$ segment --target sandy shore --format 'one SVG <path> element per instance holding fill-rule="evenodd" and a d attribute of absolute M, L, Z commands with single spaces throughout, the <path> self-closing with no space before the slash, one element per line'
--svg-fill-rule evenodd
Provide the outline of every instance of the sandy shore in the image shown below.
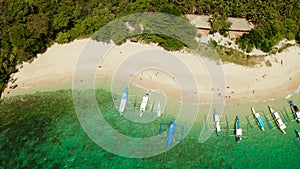
<path fill-rule="evenodd" d="M 300 49 L 298 46 L 289 47 L 282 53 L 265 57 L 271 62 L 272 66 L 268 68 L 263 62 L 254 68 L 250 68 L 232 64 L 223 64 L 223 68 L 225 80 L 226 93 L 220 93 L 219 96 L 225 98 L 227 102 L 239 102 L 237 103 L 265 100 L 273 98 L 281 98 L 293 92 L 300 84 Z M 44 53 L 37 56 L 32 63 L 25 63 L 17 68 L 20 70 L 12 76 L 8 85 L 2 94 L 2 98 L 22 94 L 29 94 L 38 91 L 49 91 L 59 89 L 68 89 L 72 88 L 72 79 L 77 58 L 84 47 L 88 40 L 84 40 L 77 40 L 71 43 L 62 45 L 55 44 Z M 200 102 L 210 102 L 212 98 L 212 93 L 217 89 L 213 89 L 210 77 L 205 66 L 198 57 L 186 52 L 167 52 L 154 44 L 143 44 L 128 42 L 124 44 L 111 49 L 100 64 L 96 76 L 96 81 L 104 78 L 111 79 L 115 77 L 115 73 L 124 62 L 133 55 L 139 54 L 143 55 L 144 51 L 156 51 L 162 55 L 174 55 L 190 70 L 197 84 L 200 97 Z M 177 79 L 183 78 L 187 75 L 180 70 L 176 70 L 176 72 L 166 72 L 162 69 L 158 69 L 154 68 L 141 71 L 129 75 L 132 82 L 144 87 L 159 90 L 172 97 L 180 98 L 180 93 Z M 128 68 L 128 72 L 138 64 L 133 62 Z M 181 89 L 193 93 L 196 91 L 188 91 L 191 89 Z M 174 77 L 173 73 L 177 74 L 178 77 Z"/>

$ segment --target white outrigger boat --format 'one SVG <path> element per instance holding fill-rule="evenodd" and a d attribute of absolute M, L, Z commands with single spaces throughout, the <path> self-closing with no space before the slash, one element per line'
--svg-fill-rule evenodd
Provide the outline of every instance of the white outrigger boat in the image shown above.
<path fill-rule="evenodd" d="M 149 97 L 149 91 L 148 89 L 146 93 L 143 97 L 142 102 L 140 106 L 140 117 L 142 117 L 144 113 L 145 112 Z"/>
<path fill-rule="evenodd" d="M 257 122 L 258 122 L 259 126 L 260 127 L 263 132 L 264 130 L 264 122 L 262 120 L 261 115 L 260 117 L 259 112 L 258 114 L 252 106 L 251 108 L 252 112 L 255 117 Z"/>
<path fill-rule="evenodd" d="M 119 108 L 120 116 L 122 116 L 123 115 L 126 108 L 126 106 L 128 98 L 128 87 L 126 87 L 124 91 L 121 99 Z"/>
<path fill-rule="evenodd" d="M 160 118 L 161 116 L 161 109 L 160 102 L 158 102 L 157 107 L 157 118 Z"/>
<path fill-rule="evenodd" d="M 291 99 L 289 102 L 289 103 L 292 111 L 294 115 L 296 121 L 300 124 L 300 114 L 299 109 L 294 103 Z"/>
<path fill-rule="evenodd" d="M 273 117 L 273 118 L 277 125 L 280 130 L 285 134 L 287 133 L 285 131 L 286 127 L 286 126 L 281 119 L 279 113 L 274 111 L 274 110 L 269 104 L 268 106 L 269 110 L 271 113 Z"/>
<path fill-rule="evenodd" d="M 220 136 L 221 131 L 220 126 L 220 117 L 214 108 L 214 119 L 216 127 L 217 136 Z"/>
<path fill-rule="evenodd" d="M 241 125 L 240 118 L 238 115 L 236 118 L 236 127 L 235 125 L 236 129 L 236 140 L 238 144 L 242 139 L 242 130 Z"/>

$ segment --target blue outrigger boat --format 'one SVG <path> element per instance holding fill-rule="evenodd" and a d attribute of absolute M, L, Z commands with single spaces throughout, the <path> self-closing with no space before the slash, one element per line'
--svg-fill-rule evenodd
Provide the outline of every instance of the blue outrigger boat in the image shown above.
<path fill-rule="evenodd" d="M 296 121 L 300 124 L 300 114 L 299 109 L 294 103 L 291 99 L 289 102 L 289 103 L 292 111 L 294 115 Z"/>
<path fill-rule="evenodd" d="M 119 109 L 120 115 L 121 117 L 123 115 L 125 111 L 128 98 L 128 87 L 126 87 L 122 95 L 122 97 L 120 103 Z"/>
<path fill-rule="evenodd" d="M 236 118 L 236 141 L 239 143 L 242 139 L 242 130 L 240 121 L 240 117 L 238 115 Z"/>
<path fill-rule="evenodd" d="M 163 133 L 163 132 L 167 131 L 167 137 L 161 137 L 159 136 L 160 139 L 167 140 L 167 144 L 168 148 L 172 147 L 172 145 L 174 142 L 178 142 L 181 143 L 184 135 L 184 126 L 179 125 L 175 125 L 175 120 L 173 117 L 171 121 L 169 124 L 164 124 L 160 122 L 159 134 Z M 175 135 L 177 135 L 177 139 L 179 134 L 179 140 L 176 140 Z M 163 129 L 164 127 L 162 126 L 166 126 L 167 128 L 168 129 Z"/>
<path fill-rule="evenodd" d="M 255 117 L 258 124 L 262 131 L 264 131 L 264 125 L 265 125 L 260 115 L 259 116 L 259 112 L 258 114 L 252 106 L 251 108 L 252 112 Z"/>

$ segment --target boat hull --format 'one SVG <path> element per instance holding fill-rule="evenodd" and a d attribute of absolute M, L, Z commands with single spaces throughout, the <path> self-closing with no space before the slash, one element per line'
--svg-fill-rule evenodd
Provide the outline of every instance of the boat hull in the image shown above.
<path fill-rule="evenodd" d="M 120 100 L 119 111 L 121 117 L 123 115 L 125 111 L 128 98 L 128 87 L 126 87 L 122 95 L 121 102 Z"/>
<path fill-rule="evenodd" d="M 242 139 L 242 130 L 241 125 L 240 118 L 238 115 L 236 118 L 236 141 L 239 143 Z"/>
<path fill-rule="evenodd" d="M 264 130 L 264 123 L 259 113 L 258 114 L 252 106 L 251 108 L 252 112 L 256 120 L 256 121 L 261 129 L 263 132 Z"/>
<path fill-rule="evenodd" d="M 220 117 L 217 113 L 215 109 L 214 110 L 214 117 L 215 125 L 217 136 L 220 136 L 221 131 L 220 124 Z"/>
<path fill-rule="evenodd" d="M 140 117 L 142 117 L 146 109 L 149 97 L 149 91 L 147 91 L 145 95 L 146 96 L 143 96 L 142 102 L 140 106 Z"/>

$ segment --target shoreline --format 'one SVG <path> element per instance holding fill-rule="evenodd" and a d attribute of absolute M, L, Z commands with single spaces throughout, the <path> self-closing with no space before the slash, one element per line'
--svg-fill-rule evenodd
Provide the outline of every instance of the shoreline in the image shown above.
<path fill-rule="evenodd" d="M 225 87 L 226 92 L 221 94 L 227 102 L 240 103 L 244 103 L 274 99 L 282 98 L 294 92 L 300 84 L 300 68 L 297 64 L 300 60 L 300 48 L 297 46 L 292 46 L 278 54 L 268 56 L 264 59 L 269 61 L 273 64 L 269 68 L 262 63 L 253 68 L 227 63 L 222 65 L 225 77 Z M 40 54 L 30 63 L 26 62 L 18 67 L 18 72 L 13 75 L 10 79 L 6 89 L 2 92 L 2 98 L 23 94 L 29 94 L 38 91 L 51 91 L 59 89 L 72 89 L 73 70 L 78 56 L 89 39 L 82 40 L 76 40 L 71 43 L 60 45 L 56 44 L 47 49 L 44 54 Z M 154 44 L 144 44 L 129 42 L 128 41 L 120 46 L 115 46 L 107 55 L 100 65 L 96 75 L 96 82 L 99 77 L 111 80 L 120 63 L 129 56 L 142 51 L 151 50 L 156 50 L 162 53 L 166 53 L 177 56 L 184 64 L 188 66 L 194 77 L 198 85 L 198 89 L 201 100 L 205 102 L 211 102 L 212 86 L 209 75 L 203 63 L 194 60 L 197 56 L 183 51 L 171 52 L 166 51 Z M 147 70 L 149 71 L 139 72 L 132 77 L 132 82 L 145 88 L 158 88 L 171 97 L 178 98 L 178 85 L 172 76 L 163 71 L 159 71 L 159 76 L 157 76 L 157 70 Z"/>
<path fill-rule="evenodd" d="M 263 116 L 262 111 L 264 111 L 268 117 L 272 119 L 267 105 L 271 105 L 274 109 L 274 110 L 280 112 L 286 109 L 290 117 L 294 122 L 294 117 L 290 109 L 288 101 L 293 100 L 296 105 L 300 105 L 300 93 L 296 93 L 288 99 L 284 98 L 275 99 L 271 99 L 257 102 L 250 102 L 237 104 L 232 102 L 226 102 L 223 108 L 223 111 L 217 108 L 217 111 L 223 121 L 226 115 L 232 122 L 236 116 L 241 116 L 243 124 L 247 124 L 246 115 L 252 117 L 252 113 L 250 108 L 252 107 Z M 162 108 L 163 109 L 162 116 L 166 113 L 169 118 L 173 116 L 177 116 L 179 114 L 181 105 L 181 101 L 180 101 L 166 95 L 165 101 L 163 101 Z M 17 96 L 8 97 L 4 98 L 3 102 L 10 102 L 16 99 L 21 99 L 26 98 L 29 96 L 52 95 L 56 92 L 70 93 L 71 89 L 61 89 L 54 91 L 38 91 L 32 94 L 16 95 Z M 197 116 L 195 122 L 202 124 L 204 123 L 204 119 L 208 116 L 210 110 L 212 105 L 208 103 L 200 103 L 193 105 L 198 107 Z M 130 89 L 134 94 L 136 96 L 135 94 L 140 94 L 145 93 L 143 89 L 136 86 L 131 86 Z M 149 105 L 155 104 L 155 97 L 156 96 L 152 97 L 150 92 L 150 99 Z M 94 91 L 99 93 L 102 89 L 107 92 L 111 92 L 106 88 L 98 88 Z M 214 124 L 212 116 L 207 122 Z M 140 101 L 142 95 L 138 95 L 137 101 Z M 134 97 L 129 100 L 133 102 Z"/>

